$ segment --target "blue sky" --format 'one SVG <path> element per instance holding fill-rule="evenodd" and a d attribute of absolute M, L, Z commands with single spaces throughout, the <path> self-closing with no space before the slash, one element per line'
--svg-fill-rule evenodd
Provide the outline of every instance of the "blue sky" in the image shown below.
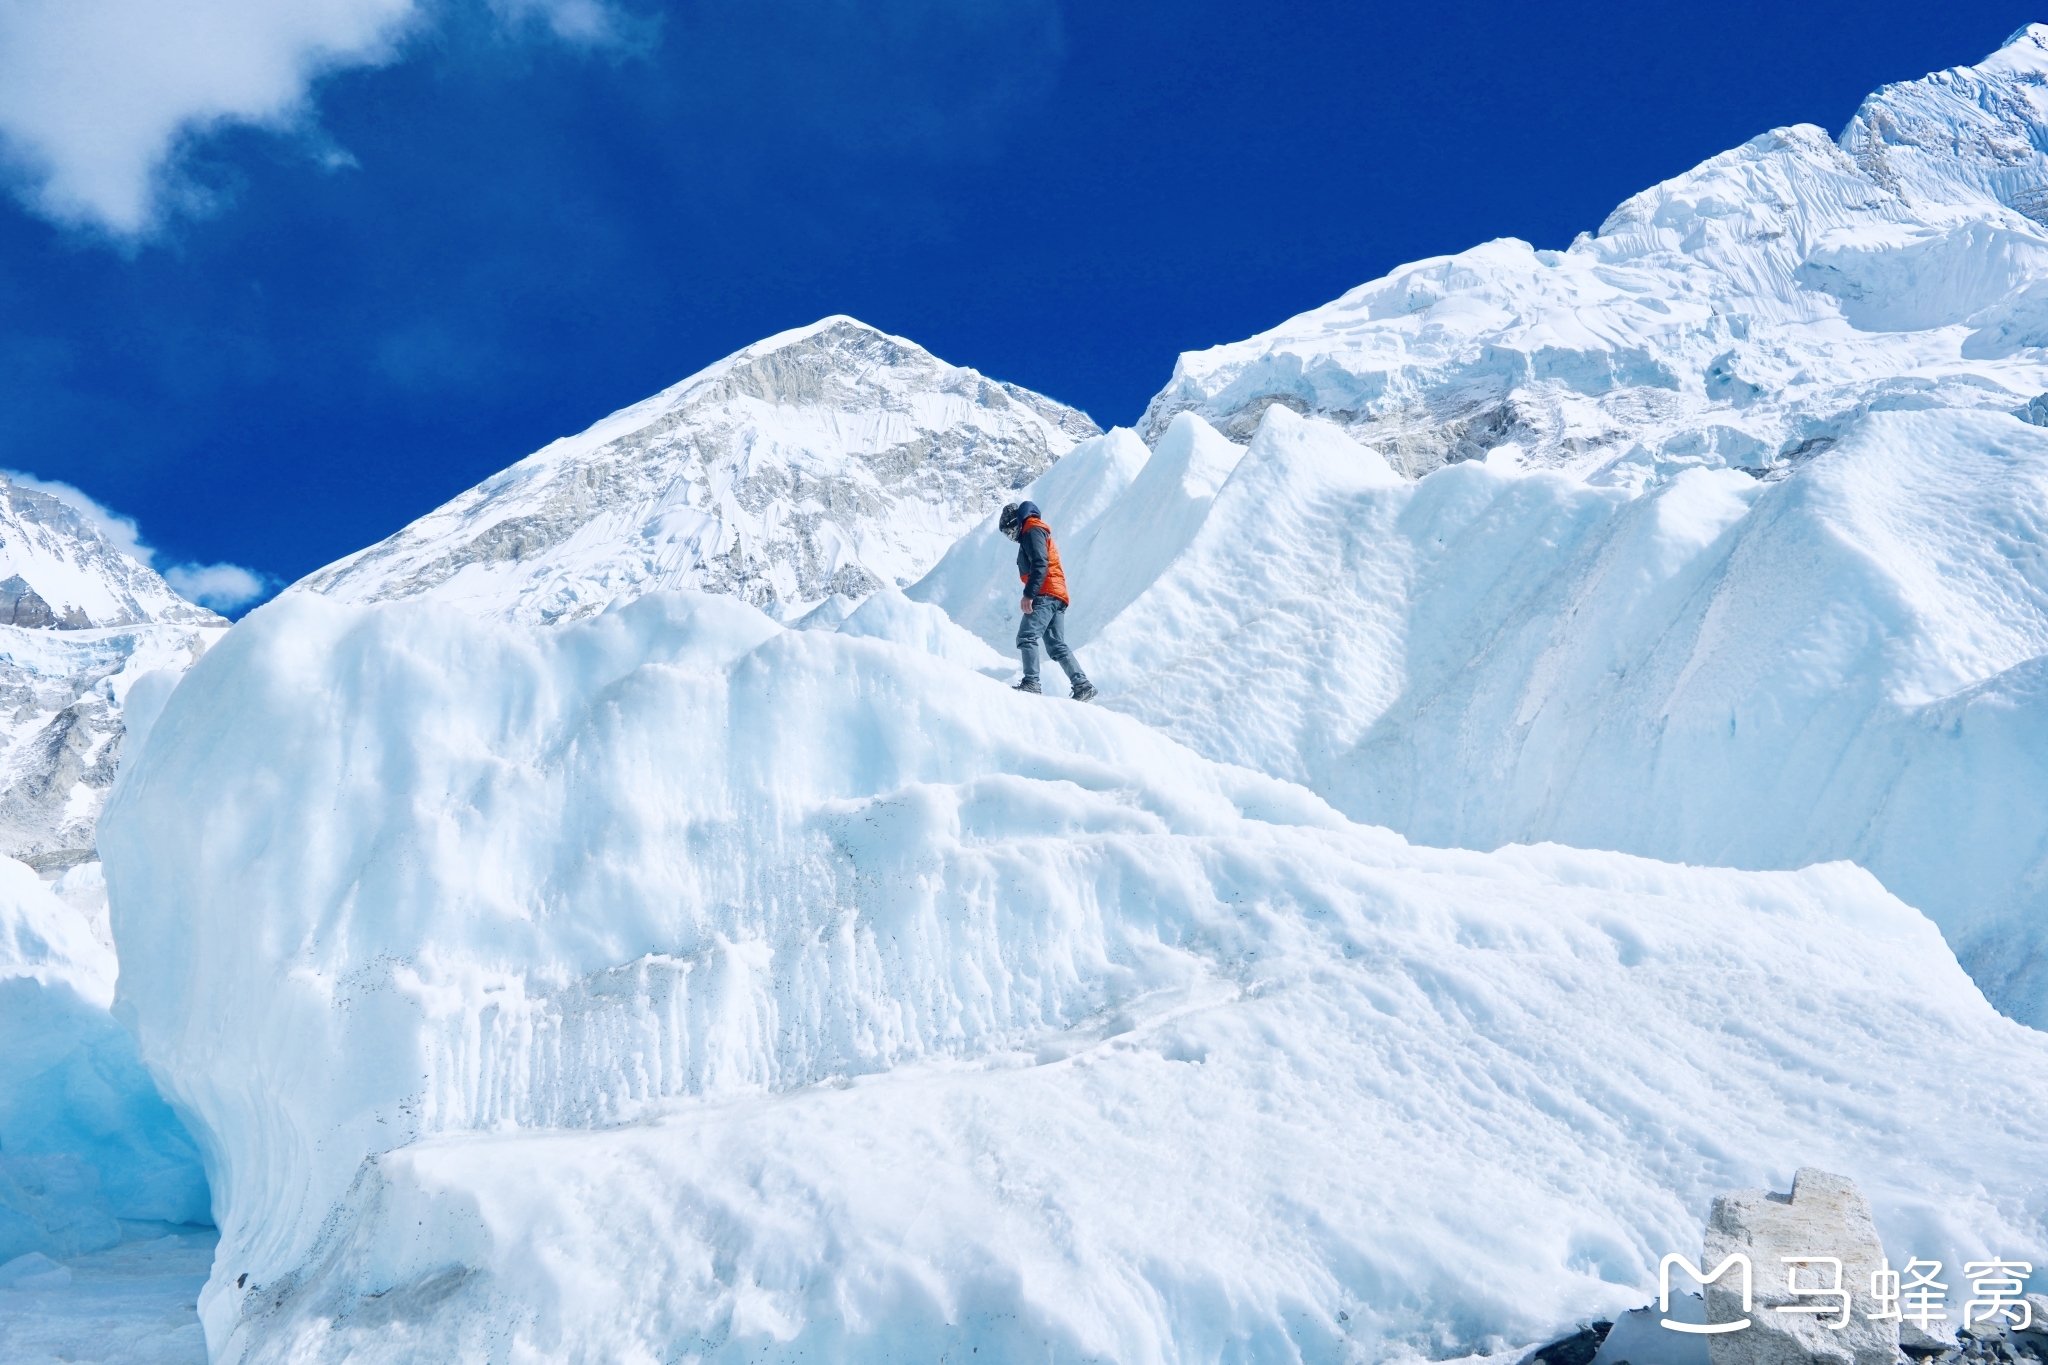
<path fill-rule="evenodd" d="M 2035 13 L 2007 4 L 1361 4 L 1018 0 L 771 0 L 726 4 L 561 0 L 24 0 L 0 11 L 0 129 L 13 196 L 0 215 L 0 465 L 73 485 L 137 522 L 159 565 L 242 565 L 278 585 L 379 538 L 522 455 L 769 333 L 845 311 L 942 355 L 1128 425 L 1169 376 L 1176 353 L 1250 335 L 1405 261 L 1508 235 L 1561 247 L 1631 193 L 1770 127 L 1803 120 L 1837 132 L 1872 87 L 1980 58 Z"/>

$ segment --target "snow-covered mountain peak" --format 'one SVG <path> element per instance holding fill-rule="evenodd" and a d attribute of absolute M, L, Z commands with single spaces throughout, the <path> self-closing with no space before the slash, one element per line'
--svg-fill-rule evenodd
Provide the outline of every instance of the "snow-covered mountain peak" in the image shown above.
<path fill-rule="evenodd" d="M 1773 130 L 1634 196 L 1563 252 L 1507 240 L 1405 266 L 1250 340 L 1186 354 L 1145 415 L 1140 432 L 1155 441 L 1176 412 L 1195 411 L 1236 441 L 1248 440 L 1265 408 L 1276 403 L 1336 421 L 1412 475 L 1504 447 L 1526 465 L 1568 469 L 1599 481 L 1635 486 L 1699 464 L 1773 475 L 1837 440 L 1862 413 L 1892 407 L 2023 408 L 2048 382 L 2048 231 L 2032 215 L 2048 208 L 2048 27 L 2031 26 L 1985 63 L 1887 87 L 1868 97 L 1838 141 L 1809 124 Z"/>
<path fill-rule="evenodd" d="M 214 612 L 180 598 L 158 574 L 110 542 L 91 519 L 53 494 L 18 483 L 0 473 L 0 624 L 69 630 L 154 623 L 226 625 Z"/>
<path fill-rule="evenodd" d="M 1977 65 L 1933 73 L 1920 80 L 1887 85 L 1869 97 L 1841 135 L 1840 144 L 1874 181 L 1919 208 L 1990 200 L 2037 222 L 2048 222 L 2048 137 L 2048 25 L 2030 24 L 2015 32 L 1999 50 Z"/>
<path fill-rule="evenodd" d="M 576 619 L 656 588 L 693 588 L 728 593 L 785 616 L 837 593 L 854 596 L 917 578 L 967 528 L 1098 428 L 1085 415 L 1026 390 L 941 361 L 916 344 L 840 315 L 750 345 L 656 395 L 542 449 L 388 538 L 307 578 L 294 588 L 360 602 L 429 595 L 496 618 L 542 622 Z"/>

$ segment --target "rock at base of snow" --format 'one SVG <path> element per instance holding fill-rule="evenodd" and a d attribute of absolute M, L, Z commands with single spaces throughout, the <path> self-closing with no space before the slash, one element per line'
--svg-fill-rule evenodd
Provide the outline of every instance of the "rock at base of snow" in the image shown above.
<path fill-rule="evenodd" d="M 1855 1304 L 1865 1300 L 1874 1274 L 1886 1267 L 1884 1251 L 1867 1202 L 1852 1180 L 1812 1168 L 1797 1171 L 1789 1198 L 1758 1189 L 1741 1191 L 1715 1199 L 1707 1224 L 1701 1269 L 1710 1274 L 1732 1255 L 1749 1258 L 1752 1290 L 1746 1303 L 1738 1266 L 1706 1286 L 1708 1321 L 1714 1325 L 1748 1319 L 1748 1328 L 1710 1336 L 1711 1365 L 1894 1365 L 1900 1349 L 1896 1322 L 1872 1319 Z"/>
<path fill-rule="evenodd" d="M 1549 1344 L 1530 1355 L 1524 1365 L 1591 1365 L 1614 1324 L 1608 1321 L 1602 1320 L 1587 1325 L 1571 1336 Z"/>

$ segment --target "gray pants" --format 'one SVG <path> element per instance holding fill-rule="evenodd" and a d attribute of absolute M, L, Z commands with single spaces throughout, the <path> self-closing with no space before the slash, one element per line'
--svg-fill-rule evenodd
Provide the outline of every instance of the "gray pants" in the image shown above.
<path fill-rule="evenodd" d="M 1053 596 L 1035 597 L 1033 612 L 1023 617 L 1015 640 L 1021 654 L 1024 680 L 1037 681 L 1040 673 L 1039 645 L 1042 638 L 1046 652 L 1065 672 L 1071 686 L 1077 687 L 1087 680 L 1077 658 L 1065 644 L 1063 626 L 1065 604 Z"/>

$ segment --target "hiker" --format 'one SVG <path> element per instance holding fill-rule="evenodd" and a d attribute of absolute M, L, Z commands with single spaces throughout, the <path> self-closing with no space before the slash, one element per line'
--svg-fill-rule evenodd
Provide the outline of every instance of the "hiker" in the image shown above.
<path fill-rule="evenodd" d="M 1017 565 L 1024 586 L 1020 609 L 1024 616 L 1015 641 L 1021 653 L 1024 676 L 1014 689 L 1031 694 L 1041 694 L 1039 645 L 1042 638 L 1047 653 L 1060 665 L 1069 680 L 1072 699 L 1085 702 L 1096 696 L 1096 689 L 1082 671 L 1078 659 L 1064 642 L 1063 619 L 1070 600 L 1056 545 L 1034 502 L 1006 505 L 999 520 L 999 530 L 1019 545 Z"/>

